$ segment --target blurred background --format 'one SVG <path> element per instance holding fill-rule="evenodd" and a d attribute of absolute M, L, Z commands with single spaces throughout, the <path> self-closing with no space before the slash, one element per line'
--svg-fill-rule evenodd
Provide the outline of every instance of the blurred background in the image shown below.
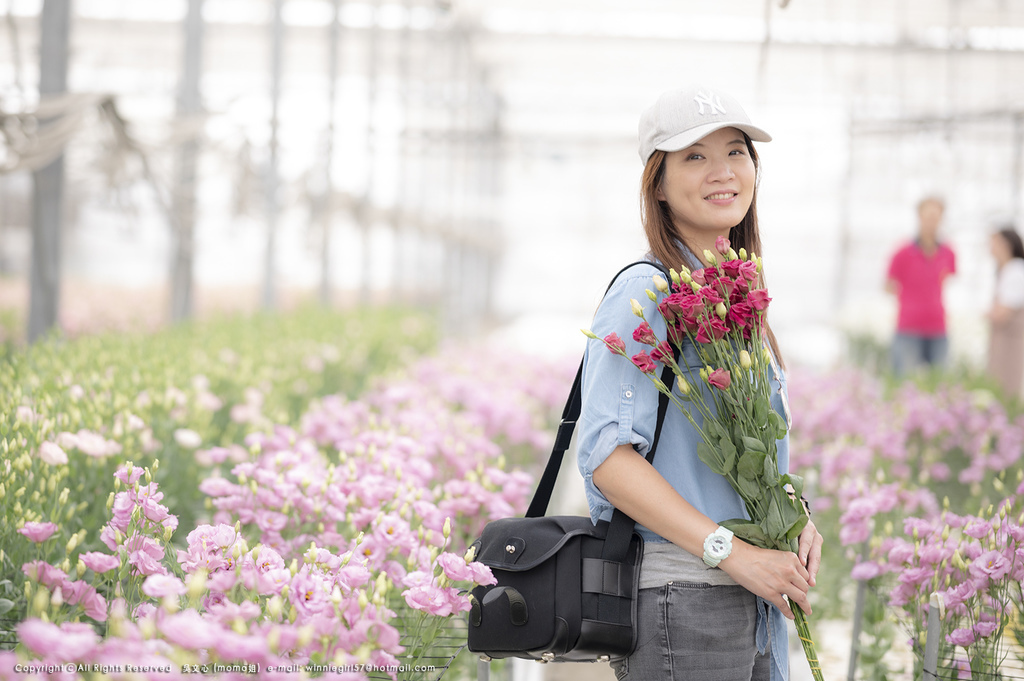
<path fill-rule="evenodd" d="M 1024 2 L 1009 0 L 737 0 L 727 3 L 663 0 L 0 0 L 0 324 L 6 339 L 23 343 L 55 327 L 71 333 L 98 328 L 149 327 L 220 311 L 283 307 L 309 299 L 336 306 L 395 301 L 439 310 L 449 335 L 486 335 L 539 353 L 579 353 L 585 328 L 612 273 L 645 253 L 638 213 L 637 119 L 661 92 L 694 81 L 733 93 L 775 140 L 758 148 L 763 160 L 760 212 L 775 328 L 790 359 L 827 365 L 848 351 L 850 336 L 884 343 L 893 330 L 896 304 L 882 291 L 888 257 L 916 232 L 916 202 L 927 193 L 946 197 L 944 236 L 957 252 L 959 271 L 945 288 L 953 355 L 967 363 L 980 364 L 995 274 L 987 237 L 997 226 L 1021 219 L 1024 140 Z"/>

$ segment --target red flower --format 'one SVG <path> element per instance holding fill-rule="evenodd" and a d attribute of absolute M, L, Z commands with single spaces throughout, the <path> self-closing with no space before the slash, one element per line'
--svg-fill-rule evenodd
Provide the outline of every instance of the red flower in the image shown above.
<path fill-rule="evenodd" d="M 634 364 L 644 373 L 654 373 L 656 366 L 646 351 L 642 351 L 631 358 Z"/>
<path fill-rule="evenodd" d="M 633 340 L 648 345 L 653 345 L 658 341 L 650 326 L 645 320 L 633 331 Z"/>
<path fill-rule="evenodd" d="M 716 369 L 709 374 L 708 379 L 709 384 L 722 390 L 728 389 L 731 384 L 731 375 L 729 371 L 722 369 Z"/>
<path fill-rule="evenodd" d="M 740 275 L 740 266 L 745 262 L 740 260 L 729 260 L 722 263 L 721 264 L 722 271 L 732 279 L 737 279 Z"/>
<path fill-rule="evenodd" d="M 752 261 L 743 261 L 739 267 L 739 271 L 743 278 L 750 282 L 754 282 L 757 278 L 756 263 Z"/>
<path fill-rule="evenodd" d="M 664 363 L 673 356 L 672 348 L 668 341 L 662 341 L 658 346 L 651 351 L 650 356 L 653 361 Z"/>
<path fill-rule="evenodd" d="M 710 343 L 714 340 L 720 340 L 725 337 L 729 330 L 725 323 L 714 315 L 709 319 L 706 317 L 700 319 L 696 339 L 700 343 L 706 344 Z"/>
<path fill-rule="evenodd" d="M 751 291 L 748 296 L 748 301 L 753 309 L 760 311 L 766 310 L 771 299 L 767 294 L 766 289 L 756 289 Z"/>
<path fill-rule="evenodd" d="M 741 302 L 733 304 L 728 310 L 726 317 L 726 322 L 733 325 L 734 328 L 744 328 L 749 324 L 753 313 L 753 309 L 749 303 Z"/>
<path fill-rule="evenodd" d="M 700 297 L 709 304 L 714 305 L 721 302 L 724 302 L 725 298 L 723 298 L 721 294 L 709 285 L 706 285 L 701 288 L 699 292 Z"/>
<path fill-rule="evenodd" d="M 603 341 L 608 347 L 610 351 L 616 354 L 625 352 L 625 342 L 614 332 L 604 337 Z"/>

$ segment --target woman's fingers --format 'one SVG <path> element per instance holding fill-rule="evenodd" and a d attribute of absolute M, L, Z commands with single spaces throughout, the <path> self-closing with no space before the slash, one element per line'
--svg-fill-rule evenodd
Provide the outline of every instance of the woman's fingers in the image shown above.
<path fill-rule="evenodd" d="M 820 567 L 821 559 L 821 550 L 823 543 L 823 538 L 812 522 L 808 521 L 800 536 L 798 557 L 801 564 L 806 566 L 808 582 L 811 586 L 815 585 L 816 575 Z"/>

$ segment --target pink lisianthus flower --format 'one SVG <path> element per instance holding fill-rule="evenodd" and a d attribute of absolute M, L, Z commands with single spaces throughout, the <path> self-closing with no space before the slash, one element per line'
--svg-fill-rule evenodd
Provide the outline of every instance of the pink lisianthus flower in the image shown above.
<path fill-rule="evenodd" d="M 744 328 L 749 324 L 753 315 L 753 311 L 750 304 L 742 302 L 738 302 L 729 307 L 726 317 L 726 321 L 731 324 L 736 328 Z"/>
<path fill-rule="evenodd" d="M 715 241 L 715 247 L 718 252 L 723 255 L 728 255 L 729 250 L 731 246 L 730 240 L 724 236 L 719 235 Z"/>
<path fill-rule="evenodd" d="M 729 371 L 719 368 L 711 372 L 708 377 L 709 384 L 724 391 L 729 388 L 731 384 L 731 375 Z"/>
<path fill-rule="evenodd" d="M 87 552 L 78 556 L 87 567 L 97 573 L 103 573 L 116 568 L 120 566 L 120 557 L 98 552 Z"/>
<path fill-rule="evenodd" d="M 653 345 L 658 341 L 653 331 L 648 322 L 644 321 L 634 330 L 632 337 L 634 341 L 647 345 Z"/>
<path fill-rule="evenodd" d="M 876 562 L 870 561 L 857 564 L 851 572 L 851 576 L 854 580 L 865 581 L 873 579 L 883 573 L 881 568 Z"/>
<path fill-rule="evenodd" d="M 716 316 L 713 316 L 709 319 L 706 318 L 699 321 L 699 326 L 696 337 L 697 342 L 704 344 L 708 344 L 716 340 L 720 340 L 725 337 L 729 330 L 725 323 Z"/>
<path fill-rule="evenodd" d="M 651 350 L 650 355 L 651 359 L 656 362 L 660 362 L 664 363 L 674 356 L 673 350 L 668 341 L 662 341 L 659 345 Z"/>
<path fill-rule="evenodd" d="M 991 523 L 979 518 L 977 518 L 970 521 L 963 529 L 963 533 L 976 539 L 981 539 L 987 536 L 991 533 L 993 528 Z"/>
<path fill-rule="evenodd" d="M 184 595 L 187 591 L 183 582 L 176 577 L 164 574 L 150 574 L 142 584 L 142 591 L 148 596 L 159 599 L 168 596 L 177 596 Z"/>
<path fill-rule="evenodd" d="M 22 570 L 27 577 L 36 581 L 52 590 L 68 582 L 68 575 L 61 570 L 43 561 L 33 561 L 22 565 Z"/>
<path fill-rule="evenodd" d="M 946 641 L 950 644 L 967 648 L 975 642 L 976 638 L 975 632 L 970 628 L 959 628 L 956 629 L 946 636 Z"/>
<path fill-rule="evenodd" d="M 970 564 L 969 569 L 972 575 L 998 581 L 1007 575 L 1012 567 L 1012 565 L 1001 552 L 993 550 L 984 553 L 979 556 Z"/>
<path fill-rule="evenodd" d="M 474 575 L 463 557 L 447 552 L 439 555 L 437 561 L 446 576 L 453 581 L 471 581 Z"/>
<path fill-rule="evenodd" d="M 445 617 L 455 613 L 454 605 L 451 601 L 446 590 L 432 585 L 414 587 L 402 592 L 406 602 L 411 608 L 425 612 L 432 615 Z"/>
<path fill-rule="evenodd" d="M 51 522 L 26 522 L 24 526 L 20 529 L 16 531 L 23 535 L 33 542 L 38 543 L 42 542 L 50 538 L 57 529 L 57 525 Z"/>
<path fill-rule="evenodd" d="M 644 373 L 653 373 L 656 369 L 656 365 L 647 353 L 646 351 L 641 351 L 631 358 L 632 362 Z"/>
<path fill-rule="evenodd" d="M 187 609 L 162 619 L 157 625 L 166 640 L 181 647 L 194 650 L 205 649 L 216 639 L 220 629 L 200 616 L 198 612 L 192 609 Z"/>
<path fill-rule="evenodd" d="M 67 455 L 61 447 L 53 442 L 47 441 L 40 444 L 38 452 L 38 456 L 41 460 L 50 465 L 59 465 L 68 463 L 68 459 Z"/>
<path fill-rule="evenodd" d="M 99 622 L 105 622 L 107 618 L 107 604 L 105 598 L 97 592 L 93 586 L 81 580 L 64 583 L 63 588 L 65 602 L 71 605 L 81 605 L 87 616 Z"/>
<path fill-rule="evenodd" d="M 726 301 L 720 292 L 710 285 L 705 285 L 698 290 L 697 295 L 706 303 L 712 306 Z"/>
<path fill-rule="evenodd" d="M 917 586 L 922 584 L 930 579 L 935 575 L 934 570 L 928 567 L 912 567 L 903 571 L 898 577 L 898 581 L 909 586 Z"/>
<path fill-rule="evenodd" d="M 772 299 L 767 295 L 767 291 L 764 289 L 756 289 L 749 292 L 747 300 L 752 308 L 757 311 L 762 311 L 766 310 L 769 304 Z"/>
<path fill-rule="evenodd" d="M 614 332 L 604 337 L 603 341 L 611 352 L 618 354 L 619 353 L 625 353 L 625 342 Z"/>
<path fill-rule="evenodd" d="M 992 621 L 987 621 L 985 622 L 979 622 L 973 626 L 973 630 L 978 637 L 987 638 L 991 636 L 998 628 L 999 626 L 998 622 Z"/>
<path fill-rule="evenodd" d="M 970 579 L 949 589 L 942 593 L 945 605 L 947 609 L 951 609 L 963 604 L 975 595 L 977 588 Z"/>
<path fill-rule="evenodd" d="M 36 655 L 64 662 L 82 659 L 94 650 L 98 642 L 98 636 L 89 624 L 66 622 L 59 626 L 35 618 L 26 620 L 17 626 L 18 640 Z"/>
<path fill-rule="evenodd" d="M 129 472 L 127 466 L 122 466 L 114 473 L 114 477 L 122 481 L 121 482 L 130 487 L 141 478 L 144 472 L 143 468 L 139 467 L 133 467 L 130 473 Z"/>

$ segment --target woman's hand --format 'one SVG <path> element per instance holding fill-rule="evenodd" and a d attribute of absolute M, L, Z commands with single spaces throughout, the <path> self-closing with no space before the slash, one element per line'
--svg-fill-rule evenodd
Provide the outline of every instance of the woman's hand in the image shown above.
<path fill-rule="evenodd" d="M 816 586 L 816 576 L 821 566 L 821 551 L 823 544 L 823 536 L 817 531 L 813 522 L 809 519 L 799 538 L 798 557 L 802 565 L 806 567 L 808 574 L 808 581 L 811 587 Z"/>
<path fill-rule="evenodd" d="M 732 554 L 718 565 L 740 585 L 777 606 L 788 619 L 795 619 L 789 601 L 795 603 L 807 614 L 812 613 L 808 597 L 811 577 L 800 556 L 790 551 L 762 549 L 734 538 Z M 820 551 L 820 534 L 817 547 Z"/>
<path fill-rule="evenodd" d="M 1006 323 L 1009 319 L 1012 313 L 1011 309 L 996 303 L 986 314 L 987 319 L 994 325 L 1000 326 Z"/>

